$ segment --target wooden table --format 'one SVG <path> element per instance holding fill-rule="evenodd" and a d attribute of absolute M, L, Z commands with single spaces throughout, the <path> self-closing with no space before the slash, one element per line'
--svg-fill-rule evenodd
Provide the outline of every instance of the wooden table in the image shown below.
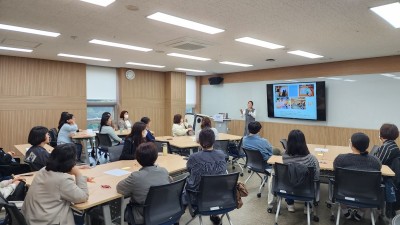
<path fill-rule="evenodd" d="M 16 153 L 15 157 L 22 156 L 20 157 L 25 157 L 26 153 L 32 145 L 30 144 L 20 144 L 18 145 L 14 145 L 14 147 L 15 147 L 17 151 L 14 153 Z M 46 144 L 44 147 L 49 153 L 51 153 L 53 149 L 53 147 L 50 147 L 52 146 Z"/>
<path fill-rule="evenodd" d="M 165 141 L 169 142 L 170 145 L 180 149 L 191 148 L 199 147 L 200 146 L 196 141 L 195 136 L 180 136 L 176 137 L 168 136 L 157 136 L 159 137 L 155 137 L 156 141 Z M 239 140 L 243 137 L 242 136 L 232 135 L 231 134 L 219 133 L 218 135 L 218 139 L 216 140 L 222 140 L 235 141 Z"/>
<path fill-rule="evenodd" d="M 88 183 L 89 194 L 89 198 L 87 202 L 73 205 L 73 208 L 80 211 L 84 211 L 94 207 L 117 199 L 121 199 L 121 204 L 125 197 L 117 193 L 116 187 L 118 182 L 128 177 L 131 172 L 138 171 L 141 167 L 136 160 L 125 160 L 99 165 L 91 169 L 81 170 L 82 174 L 89 177 L 94 177 L 94 183 Z M 182 156 L 169 154 L 166 156 L 159 156 L 156 162 L 158 166 L 166 168 L 170 175 L 178 174 L 178 173 L 186 171 L 186 160 L 184 160 Z M 105 219 L 105 224 L 112 224 L 111 219 L 111 215 L 109 205 L 106 204 L 102 206 Z M 115 176 L 103 173 L 113 169 L 121 169 L 130 172 L 129 174 L 121 176 Z M 26 179 L 26 183 L 30 185 L 34 178 L 35 172 L 32 173 L 22 174 Z M 123 217 L 124 209 L 121 207 L 121 224 L 123 224 Z M 108 185 L 112 188 L 108 189 L 101 188 L 101 185 Z M 25 176 L 32 174 L 34 176 Z"/>
<path fill-rule="evenodd" d="M 118 135 L 116 136 L 124 137 L 130 134 L 131 133 L 131 129 L 124 129 L 122 130 L 117 130 L 114 132 Z"/>

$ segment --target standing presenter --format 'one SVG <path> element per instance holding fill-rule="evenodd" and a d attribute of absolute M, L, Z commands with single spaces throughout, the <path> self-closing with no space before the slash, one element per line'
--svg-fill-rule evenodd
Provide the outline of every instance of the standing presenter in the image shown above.
<path fill-rule="evenodd" d="M 247 136 L 249 134 L 248 129 L 248 125 L 250 122 L 254 122 L 255 120 L 256 115 L 256 111 L 253 107 L 253 101 L 248 101 L 247 105 L 247 109 L 243 110 L 244 109 L 240 109 L 241 116 L 245 118 L 245 123 L 244 136 Z"/>

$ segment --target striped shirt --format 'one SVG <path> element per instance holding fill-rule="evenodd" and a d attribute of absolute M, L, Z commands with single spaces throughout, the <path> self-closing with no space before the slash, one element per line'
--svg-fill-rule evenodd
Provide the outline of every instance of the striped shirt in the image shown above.
<path fill-rule="evenodd" d="M 299 155 L 292 156 L 285 153 L 282 157 L 283 161 L 284 164 L 295 163 L 297 163 L 305 165 L 308 167 L 314 167 L 315 171 L 314 179 L 319 180 L 320 173 L 320 169 L 318 160 L 314 155 L 310 154 L 309 154 L 305 156 L 297 156 Z"/>
<path fill-rule="evenodd" d="M 375 156 L 377 156 L 379 158 L 383 165 L 390 165 L 392 162 L 394 158 L 400 157 L 400 150 L 399 148 L 394 140 L 385 140 L 382 146 L 380 146 L 375 154 Z"/>

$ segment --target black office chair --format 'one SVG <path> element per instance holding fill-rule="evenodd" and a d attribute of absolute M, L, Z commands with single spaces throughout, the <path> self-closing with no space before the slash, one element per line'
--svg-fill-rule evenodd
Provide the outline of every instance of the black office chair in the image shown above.
<path fill-rule="evenodd" d="M 96 136 L 97 148 L 99 152 L 99 156 L 104 155 L 104 158 L 108 159 L 107 158 L 109 152 L 109 148 L 113 145 L 112 144 L 111 140 L 108 134 L 104 134 L 96 133 Z M 98 161 L 98 157 L 96 160 Z"/>
<path fill-rule="evenodd" d="M 259 188 L 259 192 L 257 193 L 257 197 L 260 198 L 261 196 L 262 189 L 267 181 L 269 176 L 271 175 L 269 171 L 267 169 L 266 163 L 263 158 L 262 154 L 257 150 L 252 150 L 243 148 L 244 151 L 246 155 L 246 164 L 247 168 L 251 171 L 251 173 L 247 179 L 245 181 L 245 185 L 251 177 L 255 174 L 259 176 L 261 180 L 261 184 Z M 265 175 L 264 176 L 263 178 L 260 174 L 261 174 Z"/>
<path fill-rule="evenodd" d="M 157 147 L 158 152 L 163 152 L 162 146 L 163 144 L 167 144 L 167 149 L 169 154 L 173 153 L 171 151 L 171 147 L 168 141 L 159 141 L 155 140 L 154 143 Z"/>
<path fill-rule="evenodd" d="M 2 223 L 0 224 L 3 225 L 27 225 L 26 221 L 23 215 L 14 203 L 10 203 L 2 196 L 0 196 L 0 208 L 4 207 L 6 211 L 6 214 Z"/>
<path fill-rule="evenodd" d="M 245 166 L 245 163 L 239 163 L 238 160 L 246 158 L 246 154 L 243 151 L 242 146 L 242 142 L 243 138 L 241 138 L 238 145 L 237 145 L 234 143 L 229 143 L 228 146 L 228 156 L 232 157 L 231 163 L 233 171 L 235 168 L 235 164 L 237 164 L 241 169 L 240 177 L 241 176 L 243 176 L 243 172 L 244 170 L 243 166 Z"/>
<path fill-rule="evenodd" d="M 191 215 L 194 215 L 192 219 L 186 223 L 186 225 L 193 221 L 197 216 L 199 217 L 200 225 L 202 225 L 202 216 L 218 215 L 222 214 L 221 221 L 226 214 L 228 221 L 230 225 L 232 225 L 229 214 L 227 214 L 237 208 L 236 195 L 236 185 L 239 177 L 239 173 L 231 173 L 233 174 L 216 175 L 212 175 L 202 176 L 201 179 L 199 189 L 199 191 L 187 190 L 190 202 L 189 208 Z"/>
<path fill-rule="evenodd" d="M 347 169 L 338 167 L 339 168 L 335 168 L 335 179 L 330 179 L 329 188 L 329 195 L 333 203 L 338 203 L 338 209 L 336 219 L 336 224 L 338 225 L 339 223 L 341 213 L 341 203 L 349 207 L 360 208 L 382 208 L 384 201 L 384 186 L 381 184 L 382 178 L 380 171 L 367 171 Z M 371 221 L 372 225 L 375 225 L 375 221 L 373 212 L 371 209 Z"/>
<path fill-rule="evenodd" d="M 146 198 L 144 205 L 133 204 L 133 207 L 143 207 L 143 213 L 144 217 L 145 225 L 170 225 L 178 222 L 180 218 L 184 213 L 185 209 L 182 203 L 182 192 L 185 184 L 186 178 L 177 181 L 169 184 L 157 186 L 150 187 L 149 191 Z"/>
<path fill-rule="evenodd" d="M 53 128 L 49 130 L 50 141 L 49 145 L 53 147 L 53 148 L 57 146 L 57 140 L 58 136 L 57 129 L 55 128 Z"/>
<path fill-rule="evenodd" d="M 280 142 L 281 143 L 284 150 L 286 150 L 287 146 L 287 139 L 281 139 Z"/>
<path fill-rule="evenodd" d="M 228 147 L 229 141 L 227 140 L 216 140 L 214 144 L 214 147 L 213 148 L 217 150 L 222 150 L 225 154 L 225 158 L 227 162 L 229 159 L 228 151 Z"/>
<path fill-rule="evenodd" d="M 281 206 L 282 198 L 287 198 L 295 200 L 307 202 L 307 221 L 308 225 L 310 225 L 310 205 L 312 202 L 316 206 L 319 200 L 319 181 L 314 180 L 314 174 L 315 172 L 313 167 L 308 167 L 308 173 L 302 183 L 296 185 L 296 186 L 291 183 L 288 174 L 288 165 L 284 164 L 276 163 L 274 164 L 273 187 L 273 192 L 278 198 L 278 205 L 275 218 L 275 225 L 279 224 L 278 223 L 278 218 Z M 317 223 L 319 220 L 316 209 L 314 209 L 314 215 L 313 220 Z"/>

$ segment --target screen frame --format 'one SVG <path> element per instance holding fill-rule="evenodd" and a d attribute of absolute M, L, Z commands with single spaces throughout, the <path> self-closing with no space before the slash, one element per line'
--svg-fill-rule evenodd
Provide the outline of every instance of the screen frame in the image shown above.
<path fill-rule="evenodd" d="M 267 107 L 268 117 L 271 118 L 292 119 L 298 120 L 319 121 L 326 121 L 326 94 L 325 81 L 309 81 L 305 82 L 301 82 L 281 83 L 274 83 L 268 84 L 266 85 L 267 97 Z M 274 107 L 273 90 L 273 86 L 283 84 L 281 85 L 290 84 L 303 84 L 305 83 L 315 83 L 316 85 L 316 94 L 317 92 L 316 98 L 317 104 L 316 108 L 317 112 L 317 118 L 315 119 L 298 118 L 290 117 L 276 117 L 274 114 Z"/>

